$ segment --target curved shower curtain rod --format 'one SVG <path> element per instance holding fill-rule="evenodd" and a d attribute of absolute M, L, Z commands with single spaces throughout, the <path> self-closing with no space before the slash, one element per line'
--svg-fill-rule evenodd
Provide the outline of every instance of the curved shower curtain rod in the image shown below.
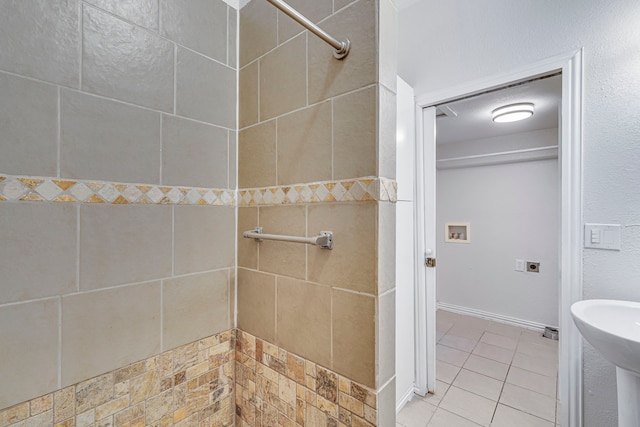
<path fill-rule="evenodd" d="M 270 3 L 313 33 L 327 43 L 332 46 L 335 50 L 333 54 L 336 59 L 343 59 L 349 52 L 350 46 L 350 42 L 348 38 L 343 38 L 339 41 L 320 28 L 303 15 L 283 1 L 281 0 L 266 0 Z"/>

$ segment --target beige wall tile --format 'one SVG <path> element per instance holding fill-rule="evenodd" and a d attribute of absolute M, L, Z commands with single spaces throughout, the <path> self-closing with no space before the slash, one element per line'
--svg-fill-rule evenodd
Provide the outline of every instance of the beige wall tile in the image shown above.
<path fill-rule="evenodd" d="M 160 351 L 160 281 L 69 296 L 63 298 L 62 307 L 62 387 L 66 386 L 123 366 L 150 356 Z"/>
<path fill-rule="evenodd" d="M 239 75 L 239 127 L 242 128 L 255 124 L 259 121 L 259 106 L 258 102 L 259 88 L 259 61 L 255 61 L 240 70 Z"/>
<path fill-rule="evenodd" d="M 227 63 L 230 67 L 234 68 L 238 68 L 238 35 L 237 37 L 238 25 L 239 11 L 229 6 L 228 9 L 228 38 L 227 59 Z"/>
<path fill-rule="evenodd" d="M 87 2 L 116 15 L 126 20 L 155 31 L 158 30 L 159 9 L 158 0 L 132 0 L 125 3 L 112 0 L 88 0 Z"/>
<path fill-rule="evenodd" d="M 228 158 L 229 140 L 228 130 L 218 127 L 173 116 L 164 115 L 162 122 L 162 185 L 179 185 L 209 188 L 228 188 Z"/>
<path fill-rule="evenodd" d="M 396 99 L 396 95 L 383 86 L 379 85 L 379 99 L 378 103 L 379 107 L 378 146 L 378 176 L 395 179 L 396 175 L 396 118 L 397 112 Z"/>
<path fill-rule="evenodd" d="M 160 0 L 160 22 L 161 34 L 173 41 L 226 64 L 227 58 L 227 5 L 221 0 Z"/>
<path fill-rule="evenodd" d="M 312 1 L 304 0 L 288 0 L 287 3 L 288 4 L 316 24 L 323 19 L 332 13 L 332 0 L 316 0 Z M 278 42 L 282 43 L 305 29 L 302 26 L 286 15 L 279 11 L 278 14 Z"/>
<path fill-rule="evenodd" d="M 275 342 L 275 276 L 245 269 L 243 268 L 238 268 L 237 289 L 237 327 L 258 337 L 268 341 Z"/>
<path fill-rule="evenodd" d="M 308 247 L 308 280 L 315 282 L 372 294 L 376 292 L 376 202 L 366 203 L 309 205 L 308 210 L 308 234 L 312 235 L 320 231 L 334 231 L 334 243 L 333 250 L 327 250 L 314 247 Z"/>
<path fill-rule="evenodd" d="M 0 307 L 0 342 L 2 342 L 0 373 L 2 380 L 0 388 L 0 409 L 25 401 L 52 391 L 57 388 L 58 372 L 58 334 L 59 300 L 58 298 Z"/>
<path fill-rule="evenodd" d="M 260 120 L 265 120 L 288 112 L 306 105 L 307 101 L 307 74 L 306 35 L 302 34 L 282 45 L 281 45 L 260 60 Z"/>
<path fill-rule="evenodd" d="M 135 205 L 93 205 L 85 204 L 80 207 L 80 290 L 90 290 L 165 277 L 171 274 L 171 206 Z"/>
<path fill-rule="evenodd" d="M 379 61 L 378 79 L 380 83 L 390 89 L 391 91 L 396 92 L 397 80 L 397 45 L 398 33 L 397 12 L 396 8 L 391 0 L 379 0 L 379 33 L 378 37 L 379 43 L 378 53 Z"/>
<path fill-rule="evenodd" d="M 82 90 L 168 112 L 173 112 L 174 66 L 174 48 L 173 44 L 157 35 L 130 24 L 92 7 L 84 5 L 83 10 L 82 72 Z"/>
<path fill-rule="evenodd" d="M 0 304 L 58 295 L 76 291 L 77 219 L 76 207 L 65 204 L 14 203 L 1 203 L 0 208 L 0 265 L 2 287 L 0 285 Z"/>
<path fill-rule="evenodd" d="M 377 337 L 376 341 L 377 349 L 377 373 L 376 378 L 377 380 L 376 387 L 380 387 L 395 375 L 395 352 L 396 348 L 395 343 L 395 291 L 392 291 L 379 297 L 377 302 L 378 306 L 377 315 Z"/>
<path fill-rule="evenodd" d="M 259 225 L 258 212 L 258 208 L 244 207 L 240 207 L 238 210 L 238 228 L 237 232 L 238 238 L 238 258 L 237 263 L 239 267 L 244 267 L 252 269 L 257 269 L 257 262 L 258 248 L 259 244 L 253 239 L 248 239 L 243 237 L 243 232 L 250 230 Z"/>
<path fill-rule="evenodd" d="M 375 343 L 375 326 L 376 316 L 375 297 L 332 289 L 333 369 L 340 373 L 369 387 L 375 388 L 375 364 L 376 360 Z"/>
<path fill-rule="evenodd" d="M 233 129 L 236 127 L 236 73 L 234 69 L 220 64 L 195 53 L 179 47 L 176 68 L 176 114 Z"/>
<path fill-rule="evenodd" d="M 2 123 L 2 138 L 0 138 L 0 171 L 7 174 L 46 176 L 55 176 L 57 172 L 57 108 L 58 98 L 56 86 L 49 85 L 5 74 L 0 74 L 0 123 Z"/>
<path fill-rule="evenodd" d="M 229 178 L 229 182 L 228 189 L 237 189 L 237 173 L 238 169 L 237 154 L 237 149 L 238 145 L 237 136 L 238 135 L 237 131 L 229 130 L 229 164 L 228 168 Z"/>
<path fill-rule="evenodd" d="M 348 56 L 338 62 L 333 56 L 333 48 L 317 37 L 309 37 L 308 44 L 308 56 L 309 102 L 312 103 L 374 83 L 377 77 L 377 72 L 376 23 L 376 0 L 360 0 L 322 22 L 322 28 L 329 33 L 341 37 L 349 38 L 353 47 Z"/>
<path fill-rule="evenodd" d="M 334 99 L 333 104 L 334 141 L 333 157 L 334 179 L 351 178 L 369 176 L 376 176 L 377 158 L 377 116 L 376 87 L 372 86 Z"/>
<path fill-rule="evenodd" d="M 216 271 L 171 279 L 163 281 L 163 351 L 221 332 L 230 328 L 229 312 L 229 270 Z"/>
<path fill-rule="evenodd" d="M 353 2 L 355 0 L 335 0 L 333 1 L 334 5 L 334 12 L 339 10 Z"/>
<path fill-rule="evenodd" d="M 395 288 L 395 283 L 396 237 L 396 204 L 385 202 L 378 202 L 378 244 L 378 255 L 377 260 L 378 266 L 377 285 L 379 295 L 390 289 Z"/>
<path fill-rule="evenodd" d="M 80 33 L 78 29 L 78 2 L 74 0 L 61 2 L 52 2 L 48 0 L 34 0 L 30 1 L 4 1 L 0 3 L 0 69 L 27 76 L 71 87 L 77 87 L 79 79 L 79 62 L 78 49 L 80 42 Z"/>
<path fill-rule="evenodd" d="M 231 328 L 237 328 L 236 319 L 235 312 L 236 314 L 236 294 L 237 296 L 236 281 L 237 276 L 236 272 L 236 268 L 233 268 L 229 270 L 229 319 Z"/>
<path fill-rule="evenodd" d="M 105 99 L 69 90 L 62 90 L 61 98 L 61 176 L 78 179 L 91 179 L 122 182 L 159 184 L 160 155 L 159 151 L 160 137 L 160 113 Z"/>
<path fill-rule="evenodd" d="M 266 2 L 262 1 L 252 1 L 240 10 L 240 41 L 239 64 L 242 67 L 272 49 L 277 45 L 277 9 Z"/>
<path fill-rule="evenodd" d="M 276 121 L 272 120 L 239 132 L 238 151 L 239 155 L 238 160 L 239 169 L 238 174 L 238 184 L 239 188 L 245 188 L 269 186 L 276 185 Z"/>
<path fill-rule="evenodd" d="M 210 206 L 176 206 L 174 216 L 174 274 L 183 274 L 222 268 L 232 267 L 235 260 L 235 214 L 234 209 L 228 207 Z"/>
<path fill-rule="evenodd" d="M 320 104 L 289 114 L 278 119 L 277 139 L 278 143 L 278 185 L 328 180 L 332 180 L 332 167 L 331 163 L 332 151 L 332 129 L 331 102 L 325 102 Z"/>
<path fill-rule="evenodd" d="M 289 351 L 309 359 L 324 366 L 330 366 L 331 360 L 331 291 L 329 287 L 318 285 L 303 281 L 284 277 L 277 277 L 277 344 Z"/>
<path fill-rule="evenodd" d="M 395 378 L 382 389 L 378 391 L 377 398 L 377 426 L 392 426 L 396 425 L 396 380 Z"/>
<path fill-rule="evenodd" d="M 270 241 L 266 240 L 258 244 L 254 242 L 255 245 L 259 245 L 259 270 L 292 277 L 304 279 L 305 275 L 306 245 L 297 243 Z M 306 212 L 305 206 L 278 206 L 274 207 L 261 207 L 259 213 L 259 224 L 263 229 L 264 233 L 300 236 L 305 236 Z"/>

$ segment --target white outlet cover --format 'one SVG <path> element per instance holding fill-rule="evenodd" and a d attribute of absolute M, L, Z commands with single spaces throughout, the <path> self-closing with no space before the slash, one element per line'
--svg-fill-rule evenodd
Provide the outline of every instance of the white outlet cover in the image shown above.
<path fill-rule="evenodd" d="M 524 272 L 525 270 L 525 261 L 522 259 L 516 259 L 515 262 L 515 270 L 520 272 Z"/>

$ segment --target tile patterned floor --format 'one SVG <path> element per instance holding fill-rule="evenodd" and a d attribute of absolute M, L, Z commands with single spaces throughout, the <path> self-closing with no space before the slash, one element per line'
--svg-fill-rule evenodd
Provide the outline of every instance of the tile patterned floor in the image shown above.
<path fill-rule="evenodd" d="M 439 310 L 437 314 L 437 363 L 436 370 L 437 388 L 436 393 L 425 397 L 415 396 L 397 416 L 397 427 L 475 427 L 480 426 L 503 427 L 560 427 L 559 404 L 557 398 L 558 342 L 543 337 L 538 332 L 477 318 Z"/>

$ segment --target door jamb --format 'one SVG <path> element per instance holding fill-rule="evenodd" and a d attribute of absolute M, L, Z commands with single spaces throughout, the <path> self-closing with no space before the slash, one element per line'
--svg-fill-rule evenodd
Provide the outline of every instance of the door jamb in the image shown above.
<path fill-rule="evenodd" d="M 578 427 L 583 425 L 582 395 L 583 383 L 583 370 L 582 339 L 571 318 L 570 305 L 582 299 L 583 293 L 582 268 L 582 208 L 583 204 L 582 169 L 583 49 L 577 51 L 543 60 L 515 70 L 440 91 L 429 92 L 416 96 L 416 172 L 417 190 L 423 187 L 420 177 L 424 177 L 424 135 L 423 108 L 443 103 L 463 96 L 501 87 L 509 83 L 525 80 L 560 70 L 562 74 L 562 119 L 560 125 L 561 204 L 560 289 L 559 325 L 562 335 L 559 352 L 559 382 L 562 426 Z M 424 267 L 421 258 L 427 245 L 423 227 L 425 204 L 424 192 L 416 191 L 416 224 L 418 268 L 423 270 L 416 278 L 415 294 L 417 298 L 416 329 L 416 391 L 421 394 L 434 390 L 435 380 L 435 353 L 427 354 L 427 350 L 435 347 L 436 338 L 435 325 L 426 324 L 429 318 L 435 319 L 436 303 L 435 297 L 427 301 L 425 296 L 435 296 L 435 285 L 424 282 Z"/>

